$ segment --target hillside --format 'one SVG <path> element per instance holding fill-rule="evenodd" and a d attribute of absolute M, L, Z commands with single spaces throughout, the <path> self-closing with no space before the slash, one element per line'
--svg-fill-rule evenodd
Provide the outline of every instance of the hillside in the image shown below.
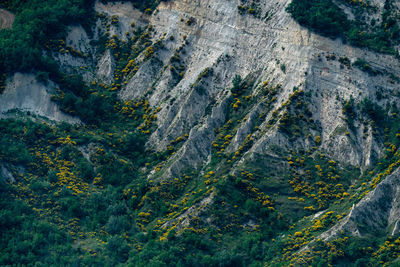
<path fill-rule="evenodd" d="M 400 3 L 396 1 L 247 0 L 91 1 L 78 0 L 24 1 L 0 1 L 0 29 L 5 14 L 15 14 L 15 21 L 6 25 L 0 32 L 0 158 L 1 205 L 0 265 L 23 264 L 29 265 L 164 266 L 370 266 L 395 265 L 400 254 L 399 209 L 400 162 L 399 63 L 400 32 L 398 23 Z"/>

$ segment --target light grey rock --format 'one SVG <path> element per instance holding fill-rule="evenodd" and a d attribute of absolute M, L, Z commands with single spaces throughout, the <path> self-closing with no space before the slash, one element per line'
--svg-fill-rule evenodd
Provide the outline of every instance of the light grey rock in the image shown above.
<path fill-rule="evenodd" d="M 216 137 L 215 129 L 222 125 L 225 120 L 225 114 L 224 110 L 226 109 L 227 101 L 225 101 L 213 108 L 211 115 L 206 117 L 204 122 L 193 128 L 190 131 L 188 139 L 184 145 L 175 156 L 170 159 L 172 163 L 167 165 L 168 166 L 164 175 L 162 178 L 167 178 L 175 175 L 179 175 L 183 172 L 199 168 L 204 161 L 206 161 L 211 152 L 211 143 Z"/>
<path fill-rule="evenodd" d="M 162 229 L 166 229 L 170 228 L 174 225 L 176 226 L 175 228 L 178 234 L 186 227 L 190 227 L 191 221 L 194 218 L 200 218 L 198 217 L 202 215 L 200 214 L 210 208 L 210 206 L 214 203 L 215 193 L 216 192 L 211 192 L 210 194 L 206 196 L 199 202 L 195 204 L 188 209 L 183 213 L 174 219 L 168 221 L 161 226 Z"/>
<path fill-rule="evenodd" d="M 261 70 L 258 74 L 257 82 L 269 80 L 271 85 L 281 84 L 283 89 L 279 94 L 275 105 L 266 117 L 267 122 L 271 117 L 271 113 L 287 100 L 294 86 L 312 94 L 310 106 L 314 119 L 321 124 L 321 130 L 322 146 L 328 155 L 338 162 L 366 168 L 378 157 L 383 146 L 381 142 L 370 134 L 363 140 L 361 128 L 349 136 L 333 134 L 336 129 L 345 125 L 343 118 L 341 101 L 353 96 L 357 102 L 367 97 L 375 101 L 378 88 L 383 88 L 384 92 L 390 95 L 394 92 L 397 85 L 390 82 L 387 75 L 372 76 L 355 68 L 344 67 L 338 61 L 338 57 L 346 57 L 353 61 L 359 58 L 365 59 L 375 67 L 394 73 L 400 71 L 400 65 L 394 57 L 383 55 L 346 45 L 339 40 L 332 40 L 316 35 L 301 27 L 286 13 L 285 8 L 290 0 L 277 0 L 260 3 L 264 14 L 267 10 L 272 16 L 267 22 L 248 15 L 238 15 L 236 2 L 221 0 L 196 1 L 176 0 L 176 1 L 161 3 L 156 12 L 149 18 L 149 22 L 155 29 L 153 39 L 158 40 L 165 34 L 175 36 L 174 41 L 165 41 L 165 50 L 159 52 L 159 58 L 166 66 L 174 50 L 182 45 L 182 39 L 185 35 L 188 44 L 182 48 L 186 51 L 182 56 L 186 69 L 184 77 L 178 84 L 171 86 L 168 70 L 164 72 L 155 80 L 150 63 L 145 63 L 128 84 L 136 84 L 140 81 L 142 85 L 125 87 L 120 95 L 123 99 L 141 96 L 145 90 L 151 105 L 162 108 L 158 115 L 157 128 L 147 145 L 158 150 L 164 150 L 172 139 L 185 134 L 191 129 L 201 131 L 207 129 L 207 119 L 203 118 L 205 109 L 214 99 L 218 104 L 232 96 L 226 93 L 235 74 L 239 74 L 243 77 Z M 189 162 L 194 166 L 205 164 L 204 160 L 208 158 L 210 150 L 203 147 L 211 147 L 212 138 L 203 138 L 200 145 L 192 146 L 191 138 L 200 138 L 194 133 L 184 145 L 181 152 L 173 158 L 186 166 Z M 247 154 L 256 153 L 266 153 L 266 148 L 273 144 L 283 147 L 289 147 L 287 138 L 278 132 L 275 128 L 258 137 Z M 205 88 L 207 97 L 194 94 L 191 88 L 200 72 L 207 67 L 215 68 L 214 77 Z M 242 123 L 228 151 L 238 148 L 250 131 L 253 113 Z M 196 150 L 203 156 L 189 157 L 188 151 Z M 308 141 L 299 141 L 297 146 L 305 148 L 309 146 Z M 189 26 L 184 22 L 191 17 L 196 22 Z M 336 60 L 327 60 L 326 55 L 336 54 Z M 286 73 L 281 72 L 280 64 L 286 64 Z M 266 123 L 262 123 L 261 131 L 265 130 Z M 378 103 L 386 106 L 385 99 Z M 153 81 L 151 91 L 147 87 Z M 182 165 L 175 162 L 174 166 Z"/>
<path fill-rule="evenodd" d="M 13 23 L 15 19 L 15 15 L 8 11 L 4 9 L 0 9 L 0 29 L 11 28 L 12 28 Z"/>
<path fill-rule="evenodd" d="M 396 169 L 393 173 L 389 175 L 361 200 L 358 204 L 353 206 L 349 214 L 336 225 L 326 232 L 320 235 L 319 238 L 326 240 L 332 239 L 339 233 L 342 231 L 357 236 L 363 236 L 369 234 L 375 235 L 394 234 L 398 232 L 399 228 L 398 224 L 400 220 L 400 169 Z"/>
<path fill-rule="evenodd" d="M 92 47 L 90 44 L 90 40 L 84 28 L 80 25 L 78 26 L 69 26 L 67 30 L 68 34 L 66 38 L 66 45 L 73 47 L 74 49 L 83 53 L 84 54 L 88 54 L 92 53 Z"/>
<path fill-rule="evenodd" d="M 125 88 L 120 91 L 119 96 L 123 99 L 134 99 L 138 98 L 143 97 L 147 91 L 151 89 L 152 84 L 156 81 L 157 77 L 162 69 L 163 65 L 161 61 L 154 59 L 145 62 L 134 76 L 128 83 Z"/>
<path fill-rule="evenodd" d="M 0 165 L 0 179 L 4 181 L 8 181 L 12 183 L 15 182 L 15 179 L 13 175 L 4 165 Z"/>
<path fill-rule="evenodd" d="M 34 75 L 28 74 L 16 73 L 7 83 L 7 85 L 4 91 L 0 96 L 0 116 L 5 117 L 7 112 L 14 110 L 20 110 L 26 112 L 30 112 L 34 114 L 48 118 L 48 119 L 60 122 L 62 121 L 70 123 L 80 123 L 79 119 L 73 117 L 61 112 L 55 103 L 51 101 L 51 96 L 54 92 L 56 87 L 55 83 L 49 82 L 45 85 L 37 81 Z"/>
<path fill-rule="evenodd" d="M 104 54 L 99 61 L 97 65 L 96 72 L 96 78 L 100 81 L 109 85 L 114 81 L 115 62 L 110 50 L 108 49 L 107 49 Z"/>
<path fill-rule="evenodd" d="M 109 36 L 117 35 L 119 39 L 126 41 L 128 37 L 126 33 L 132 34 L 134 29 L 131 25 L 132 21 L 136 26 L 142 27 L 142 28 L 148 25 L 148 16 L 142 13 L 138 10 L 133 8 L 132 3 L 128 2 L 110 2 L 105 4 L 100 1 L 96 1 L 94 7 L 96 12 L 107 15 L 110 19 L 113 15 L 118 19 L 118 23 L 110 28 Z"/>
<path fill-rule="evenodd" d="M 178 174 L 184 166 L 197 167 L 205 166 L 211 151 L 210 147 L 215 137 L 215 129 L 222 126 L 226 117 L 226 107 L 232 98 L 229 90 L 233 76 L 239 73 L 243 78 L 251 75 L 255 76 L 256 84 L 248 93 L 255 95 L 258 83 L 268 81 L 271 86 L 280 84 L 282 89 L 276 97 L 276 101 L 267 114 L 257 133 L 251 133 L 254 120 L 262 108 L 261 102 L 255 103 L 241 123 L 227 151 L 232 152 L 238 149 L 248 134 L 253 134 L 254 141 L 252 147 L 242 156 L 251 160 L 253 155 L 269 155 L 273 146 L 279 146 L 284 151 L 291 148 L 308 148 L 312 145 L 304 138 L 289 144 L 288 137 L 279 132 L 277 127 L 266 128 L 273 112 L 287 101 L 295 86 L 311 95 L 309 106 L 313 114 L 313 119 L 321 125 L 321 131 L 312 134 L 322 136 L 321 148 L 325 154 L 340 163 L 367 168 L 380 156 L 383 145 L 378 135 L 373 137 L 371 128 L 364 137 L 364 125 L 355 124 L 355 130 L 346 135 L 347 125 L 341 110 L 342 102 L 352 97 L 358 102 L 367 97 L 383 106 L 388 105 L 397 90 L 399 83 L 391 80 L 388 73 L 400 73 L 400 64 L 393 56 L 380 54 L 346 45 L 339 40 L 333 40 L 319 36 L 298 25 L 285 10 L 290 0 L 260 1 L 262 14 L 269 13 L 269 20 L 261 19 L 248 15 L 239 15 L 236 1 L 220 0 L 175 0 L 161 3 L 152 15 L 146 15 L 137 10 L 128 2 L 103 3 L 96 1 L 95 11 L 106 15 L 109 22 L 112 16 L 118 17 L 118 22 L 111 25 L 109 34 L 124 40 L 133 32 L 132 23 L 143 28 L 153 26 L 152 41 L 163 40 L 164 47 L 158 51 L 153 59 L 146 61 L 142 53 L 137 59 L 138 71 L 121 89 L 119 97 L 124 100 L 146 97 L 152 107 L 162 108 L 157 115 L 156 129 L 151 136 L 147 146 L 158 151 L 164 151 L 171 140 L 189 133 L 188 139 L 166 165 L 167 174 Z M 110 49 L 102 55 L 96 55 L 96 48 L 90 46 L 90 38 L 80 25 L 69 28 L 67 43 L 76 49 L 93 55 L 85 59 L 64 55 L 56 56 L 67 71 L 79 71 L 89 83 L 93 78 L 111 85 L 114 77 L 115 63 Z M 377 69 L 384 70 L 387 74 L 372 76 L 354 67 L 348 68 L 338 61 L 338 57 L 345 57 L 354 62 L 358 58 L 363 58 Z M 178 83 L 169 71 L 170 59 L 177 49 L 181 49 L 180 57 L 185 70 L 182 78 Z M 213 76 L 206 79 L 201 94 L 191 87 L 205 68 L 214 69 Z M 94 32 L 95 40 L 106 31 L 98 19 Z M 378 91 L 386 95 L 381 100 L 376 97 Z M 327 55 L 336 55 L 336 60 L 328 60 Z M 195 22 L 190 25 L 185 22 L 190 18 Z M 380 9 L 380 1 L 372 1 Z M 281 64 L 285 65 L 285 73 L 281 69 Z"/>

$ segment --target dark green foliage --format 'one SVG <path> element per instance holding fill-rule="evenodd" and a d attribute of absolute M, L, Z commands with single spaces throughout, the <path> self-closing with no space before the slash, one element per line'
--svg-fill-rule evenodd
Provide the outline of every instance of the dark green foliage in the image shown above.
<path fill-rule="evenodd" d="M 353 123 L 356 117 L 356 110 L 354 98 L 351 96 L 348 100 L 343 103 L 342 111 L 345 116 L 346 116 L 345 118 L 348 123 L 349 127 L 353 130 L 354 126 L 354 123 Z"/>
<path fill-rule="evenodd" d="M 330 0 L 293 0 L 287 8 L 287 12 L 291 13 L 292 17 L 302 25 L 310 28 L 323 35 L 335 38 L 342 36 L 343 32 L 348 31 L 350 24 L 344 12 L 339 8 Z"/>
<path fill-rule="evenodd" d="M 353 67 L 354 66 L 367 73 L 373 76 L 375 76 L 382 73 L 372 67 L 371 66 L 369 63 L 362 59 L 358 59 L 353 63 Z"/>
<path fill-rule="evenodd" d="M 85 215 L 81 207 L 80 200 L 75 197 L 74 197 L 68 192 L 66 196 L 60 199 L 60 205 L 63 212 L 66 217 L 68 218 L 72 217 L 73 218 L 80 218 L 84 216 Z"/>
<path fill-rule="evenodd" d="M 369 99 L 365 98 L 360 104 L 360 111 L 365 115 L 366 115 L 377 124 L 380 125 L 384 124 L 385 118 L 385 113 L 383 109 L 376 103 L 372 101 Z"/>
<path fill-rule="evenodd" d="M 297 90 L 291 95 L 290 99 L 287 103 L 289 105 L 286 110 L 281 117 L 279 123 L 279 130 L 289 136 L 290 140 L 294 140 L 299 137 L 303 138 L 308 136 L 312 130 L 319 130 L 320 127 L 318 123 L 312 118 L 312 114 L 308 105 L 309 100 L 309 96 L 302 91 Z"/>
<path fill-rule="evenodd" d="M 350 59 L 347 57 L 340 57 L 339 60 L 339 62 L 346 66 L 346 67 L 350 68 L 351 64 Z"/>
<path fill-rule="evenodd" d="M 241 0 L 240 4 L 241 5 L 237 6 L 239 14 L 243 15 L 247 13 L 257 18 L 261 18 L 261 11 L 262 11 L 260 7 L 260 0 Z"/>
<path fill-rule="evenodd" d="M 93 16 L 92 9 L 94 2 L 93 0 L 59 0 L 41 1 L 37 0 L 27 1 L 10 0 L 7 4 L 16 14 L 16 18 L 12 29 L 0 30 L 0 72 L 6 73 L 18 71 L 29 71 L 34 69 L 43 71 L 40 76 L 46 75 L 45 72 L 53 73 L 57 74 L 58 67 L 54 68 L 55 67 L 51 59 L 47 57 L 43 57 L 43 51 L 48 51 L 49 44 L 54 40 L 64 39 L 66 32 L 66 28 L 69 24 L 77 22 L 84 25 L 88 23 Z M 144 1 L 132 0 L 134 6 L 151 13 L 159 3 L 159 0 L 148 0 Z"/>
<path fill-rule="evenodd" d="M 107 249 L 109 254 L 113 257 L 119 262 L 125 262 L 128 258 L 128 254 L 130 249 L 126 241 L 122 238 L 118 236 L 112 236 L 112 237 L 108 239 Z"/>
<path fill-rule="evenodd" d="M 379 239 L 372 237 L 365 237 L 361 238 L 355 237 L 351 237 L 341 238 L 337 240 L 330 242 L 329 246 L 326 242 L 320 240 L 320 241 L 315 242 L 313 252 L 318 253 L 319 257 L 315 257 L 312 261 L 312 266 L 326 266 L 329 264 L 336 266 L 380 266 L 378 260 L 371 256 L 373 249 L 377 249 L 377 244 Z M 335 251 L 330 252 L 330 250 L 333 245 L 335 247 Z"/>
<path fill-rule="evenodd" d="M 106 226 L 106 231 L 111 234 L 120 234 L 127 231 L 128 230 L 130 225 L 128 219 L 124 216 L 117 216 L 111 215 L 108 220 Z"/>
<path fill-rule="evenodd" d="M 72 254 L 72 247 L 68 244 L 70 241 L 67 235 L 56 227 L 45 220 L 39 219 L 33 211 L 22 201 L 14 199 L 11 194 L 13 190 L 4 184 L 1 184 L 0 197 L 0 248 L 1 252 L 0 257 L 0 265 L 11 265 L 17 263 L 27 265 L 35 263 L 42 265 L 47 265 L 52 263 L 58 265 L 63 258 Z M 60 258 L 56 253 L 49 253 L 50 247 L 53 252 L 59 251 L 63 253 L 63 257 Z"/>
<path fill-rule="evenodd" d="M 76 226 L 85 231 L 99 231 L 102 227 L 112 235 L 132 232 L 132 204 L 125 200 L 121 199 L 121 187 L 131 182 L 131 187 L 144 187 L 145 181 L 138 180 L 134 172 L 135 165 L 130 162 L 129 158 L 140 164 L 142 145 L 131 145 L 131 150 L 125 153 L 116 148 L 115 151 L 124 155 L 127 163 L 122 163 L 120 155 L 105 153 L 93 158 L 97 168 L 95 171 L 92 164 L 85 159 L 75 144 L 63 144 L 60 140 L 68 136 L 75 140 L 88 134 L 85 127 L 60 125 L 52 126 L 42 123 L 9 119 L 0 121 L 0 162 L 20 166 L 29 174 L 22 174 L 21 178 L 29 175 L 29 179 L 16 178 L 20 184 L 6 184 L 0 179 L 1 212 L 0 221 L 1 232 L 0 237 L 0 265 L 13 264 L 31 264 L 64 266 L 75 264 L 78 256 L 82 256 L 85 265 L 92 265 L 101 266 L 106 263 L 99 264 L 95 258 L 91 258 L 89 252 L 72 246 L 73 238 L 69 231 L 76 231 L 76 228 L 60 223 L 60 221 L 69 222 L 74 219 L 81 222 Z M 100 191 L 95 190 L 87 195 L 78 196 L 71 190 L 66 187 L 57 187 L 60 177 L 60 170 L 51 168 L 41 163 L 36 154 L 36 150 L 50 154 L 57 153 L 59 162 L 73 162 L 70 170 L 77 175 L 77 179 L 91 183 L 95 175 L 102 175 L 102 184 L 107 187 Z M 125 262 L 128 258 L 129 247 L 126 241 L 118 237 L 110 237 L 109 242 L 105 248 L 97 248 L 97 250 L 106 249 L 109 263 Z M 51 212 L 53 216 L 38 216 L 37 208 L 43 211 Z M 28 192 L 26 203 L 17 199 L 16 196 L 26 197 L 24 192 Z M 130 143 L 135 144 L 132 134 Z M 141 197 L 140 189 L 136 195 Z M 98 140 L 105 145 L 109 143 Z M 106 186 L 111 183 L 116 186 Z"/>
<path fill-rule="evenodd" d="M 231 91 L 232 93 L 237 95 L 241 94 L 241 90 L 242 90 L 245 84 L 244 83 L 240 75 L 236 74 L 233 79 L 232 82 L 232 86 Z"/>
<path fill-rule="evenodd" d="M 398 45 L 400 41 L 400 32 L 396 17 L 391 1 L 386 1 L 384 11 L 382 15 L 383 20 L 380 24 L 376 24 L 376 20 L 372 23 L 364 20 L 364 14 L 372 12 L 367 5 L 359 5 L 355 2 L 342 0 L 342 5 L 348 5 L 356 15 L 356 20 L 349 20 L 347 16 L 344 12 L 334 1 L 328 0 L 293 0 L 286 9 L 292 16 L 300 24 L 322 35 L 333 38 L 339 37 L 353 45 L 361 47 L 365 47 L 379 52 L 395 54 L 394 46 Z"/>
<path fill-rule="evenodd" d="M 286 65 L 285 64 L 281 64 L 280 66 L 280 70 L 281 69 L 283 73 L 286 73 Z"/>
<path fill-rule="evenodd" d="M 48 58 L 42 56 L 42 50 L 45 50 L 45 46 L 49 40 L 63 39 L 66 33 L 66 26 L 72 22 L 77 21 L 84 21 L 88 16 L 89 8 L 92 4 L 91 1 L 79 0 L 60 0 L 42 1 L 35 0 L 31 1 L 10 1 L 11 8 L 16 14 L 16 18 L 12 29 L 0 30 L 0 70 L 3 72 L 28 71 L 32 69 L 47 70 Z"/>

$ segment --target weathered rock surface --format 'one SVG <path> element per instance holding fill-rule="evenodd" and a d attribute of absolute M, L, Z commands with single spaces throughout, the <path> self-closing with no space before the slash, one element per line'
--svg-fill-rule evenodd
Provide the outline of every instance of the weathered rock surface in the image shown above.
<path fill-rule="evenodd" d="M 236 3 L 222 0 L 204 1 L 182 1 L 162 3 L 150 21 L 160 36 L 154 36 L 155 40 L 163 34 L 174 35 L 177 41 L 186 34 L 188 43 L 184 58 L 187 68 L 184 78 L 174 88 L 165 88 L 168 84 L 161 82 L 155 85 L 150 97 L 152 105 L 162 107 L 158 121 L 158 128 L 151 138 L 151 145 L 160 149 L 165 148 L 169 141 L 183 134 L 196 125 L 201 128 L 207 120 L 202 120 L 202 116 L 211 116 L 198 109 L 199 105 L 187 105 L 194 102 L 190 88 L 202 68 L 218 65 L 223 71 L 217 73 L 219 79 L 213 79 L 206 92 L 220 101 L 231 96 L 227 91 L 231 85 L 232 75 L 239 74 L 243 77 L 260 70 L 258 81 L 268 80 L 273 84 L 282 84 L 283 90 L 278 97 L 276 108 L 286 101 L 294 86 L 313 92 L 312 103 L 313 118 L 321 123 L 323 146 L 329 155 L 341 162 L 367 167 L 379 154 L 382 143 L 371 137 L 362 140 L 363 128 L 355 126 L 359 129 L 348 138 L 343 132 L 338 134 L 337 129 L 345 125 L 341 111 L 341 100 L 346 100 L 352 95 L 358 102 L 366 97 L 376 100 L 375 93 L 383 88 L 385 94 L 393 94 L 396 85 L 392 83 L 387 75 L 371 76 L 357 69 L 345 67 L 336 60 L 328 60 L 325 56 L 335 54 L 337 58 L 346 57 L 353 61 L 358 58 L 363 58 L 377 67 L 395 73 L 399 68 L 398 61 L 391 57 L 344 45 L 338 40 L 334 41 L 314 34 L 302 28 L 291 19 L 284 9 L 290 1 L 270 1 L 263 4 L 263 12 L 269 11 L 272 19 L 265 21 L 246 15 L 238 15 Z M 279 146 L 289 142 L 282 136 L 278 139 L 274 138 L 274 134 L 265 134 L 255 144 L 250 152 L 265 153 L 267 146 L 276 141 Z M 167 92 L 179 101 L 172 106 L 164 102 L 159 95 Z M 237 149 L 248 125 L 243 121 L 243 129 L 238 131 L 239 137 L 234 138 L 238 143 L 234 145 Z M 213 138 L 202 138 L 202 147 L 210 147 Z M 201 159 L 180 157 L 183 162 L 193 162 Z M 212 102 L 210 97 L 201 100 L 204 106 Z M 172 49 L 181 46 L 180 42 L 168 44 Z M 189 26 L 184 22 L 190 17 L 195 23 Z M 286 72 L 281 71 L 280 64 L 285 64 Z M 220 60 L 225 54 L 230 56 L 228 60 Z M 129 96 L 128 87 L 125 91 L 125 96 Z M 379 104 L 386 105 L 385 100 L 381 100 Z M 192 141 L 193 136 L 188 139 L 188 144 Z"/>
<path fill-rule="evenodd" d="M 106 50 L 106 51 L 99 61 L 96 68 L 96 78 L 102 82 L 107 84 L 109 85 L 113 82 L 114 78 L 115 63 L 110 51 L 111 50 Z"/>
<path fill-rule="evenodd" d="M 375 189 L 367 194 L 357 205 L 353 206 L 349 214 L 341 221 L 331 229 L 320 236 L 321 239 L 328 240 L 334 237 L 342 231 L 358 236 L 363 236 L 367 234 L 372 235 L 378 235 L 389 234 L 393 235 L 399 233 L 400 209 L 400 204 L 399 200 L 400 196 L 400 169 L 398 169 L 385 178 L 382 182 L 377 185 Z"/>
<path fill-rule="evenodd" d="M 215 137 L 213 131 L 224 124 L 226 115 L 224 109 L 217 108 L 232 98 L 230 91 L 232 78 L 237 74 L 242 76 L 255 75 L 255 85 L 252 89 L 253 93 L 258 90 L 257 85 L 265 81 L 272 85 L 280 84 L 282 88 L 274 105 L 266 116 L 255 139 L 252 146 L 245 155 L 251 160 L 252 154 L 263 155 L 270 154 L 270 146 L 293 147 L 285 135 L 277 132 L 277 127 L 267 130 L 267 121 L 271 119 L 272 113 L 286 101 L 295 87 L 311 94 L 310 105 L 313 119 L 321 125 L 321 132 L 315 133 L 321 136 L 323 152 L 339 162 L 365 168 L 373 163 L 379 156 L 383 145 L 381 139 L 372 136 L 372 130 L 356 122 L 350 134 L 346 135 L 348 126 L 342 113 L 342 102 L 352 97 L 358 102 L 365 98 L 378 102 L 382 106 L 388 105 L 398 85 L 390 76 L 400 71 L 399 62 L 393 57 L 345 45 L 339 40 L 333 40 L 319 36 L 299 26 L 285 10 L 290 0 L 276 0 L 259 3 L 265 18 L 259 18 L 249 15 L 240 15 L 237 10 L 237 3 L 226 0 L 176 0 L 161 3 L 151 17 L 134 9 L 130 3 L 103 4 L 98 1 L 95 6 L 96 12 L 119 18 L 118 22 L 111 25 L 108 34 L 117 36 L 124 41 L 133 30 L 132 25 L 143 27 L 153 25 L 153 41 L 163 40 L 163 46 L 151 60 L 143 61 L 135 75 L 121 88 L 120 97 L 125 100 L 146 97 L 152 106 L 161 108 L 157 115 L 157 128 L 151 136 L 148 146 L 159 151 L 164 151 L 172 139 L 191 133 L 186 142 L 167 165 L 165 175 L 178 175 L 187 167 L 197 167 L 205 163 L 211 152 L 211 144 Z M 112 83 L 115 66 L 112 53 L 108 50 L 102 55 L 94 55 L 92 67 L 95 75 L 91 77 L 86 70 L 82 72 L 86 76 L 107 83 Z M 259 112 L 258 102 L 251 110 L 250 114 L 241 124 L 228 151 L 233 151 L 239 147 L 250 132 L 252 120 Z M 82 27 L 71 29 L 68 42 L 82 52 L 96 50 L 87 47 L 88 41 Z M 339 57 L 354 61 L 359 58 L 366 60 L 373 68 L 384 70 L 381 74 L 373 76 L 354 67 L 346 66 L 339 62 Z M 176 51 L 180 51 L 180 61 L 186 67 L 178 83 L 168 68 L 171 58 Z M 207 68 L 213 68 L 213 75 L 203 80 L 203 92 L 199 93 L 191 87 L 197 81 L 200 73 Z M 79 60 L 64 59 L 64 63 L 76 69 L 85 65 Z M 94 31 L 94 40 L 105 31 L 99 21 Z M 300 139 L 295 146 L 304 148 L 311 145 Z M 206 130 L 208 134 L 194 134 Z M 376 98 L 378 92 L 385 97 Z M 330 59 L 335 54 L 335 60 Z"/>
<path fill-rule="evenodd" d="M 4 165 L 0 164 L 0 181 L 4 182 L 5 181 L 11 182 L 15 182 L 15 179 L 12 173 Z"/>
<path fill-rule="evenodd" d="M 43 84 L 37 81 L 34 75 L 30 74 L 26 74 L 16 73 L 8 82 L 4 91 L 0 96 L 0 116 L 4 117 L 7 112 L 14 110 L 19 110 L 48 118 L 55 121 L 63 121 L 71 123 L 78 123 L 79 119 L 70 116 L 60 111 L 56 104 L 51 101 L 51 95 L 54 91 L 56 87 L 55 83 L 50 82 L 46 85 Z"/>

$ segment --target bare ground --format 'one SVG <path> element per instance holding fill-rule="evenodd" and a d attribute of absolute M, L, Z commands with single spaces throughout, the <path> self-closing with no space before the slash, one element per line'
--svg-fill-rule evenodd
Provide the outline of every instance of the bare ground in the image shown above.
<path fill-rule="evenodd" d="M 0 29 L 9 28 L 11 28 L 15 18 L 14 14 L 6 10 L 2 9 L 0 9 Z"/>

